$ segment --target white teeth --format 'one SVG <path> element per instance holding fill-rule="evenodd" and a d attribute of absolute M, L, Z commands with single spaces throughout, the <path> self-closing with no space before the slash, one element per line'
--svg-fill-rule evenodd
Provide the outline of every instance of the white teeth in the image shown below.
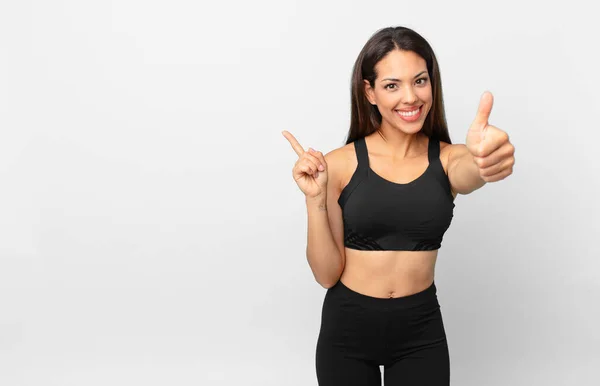
<path fill-rule="evenodd" d="M 408 117 L 416 115 L 419 111 L 419 109 L 417 109 L 412 112 L 405 112 L 399 111 L 397 110 L 398 113 L 403 116 Z"/>

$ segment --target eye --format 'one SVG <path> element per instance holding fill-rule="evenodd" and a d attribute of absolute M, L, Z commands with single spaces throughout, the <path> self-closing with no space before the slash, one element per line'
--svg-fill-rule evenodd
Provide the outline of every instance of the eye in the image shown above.
<path fill-rule="evenodd" d="M 427 83 L 428 79 L 429 78 L 425 77 L 424 78 L 420 78 L 415 82 L 417 82 L 421 81 L 422 82 L 417 84 L 419 85 L 424 85 Z M 384 89 L 389 90 L 391 90 L 390 86 L 394 86 L 396 89 L 396 84 L 392 83 L 384 86 Z"/>

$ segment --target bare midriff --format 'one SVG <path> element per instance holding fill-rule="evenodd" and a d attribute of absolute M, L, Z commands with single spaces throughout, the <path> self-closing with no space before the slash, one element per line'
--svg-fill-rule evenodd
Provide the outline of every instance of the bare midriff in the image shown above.
<path fill-rule="evenodd" d="M 345 267 L 340 279 L 344 285 L 354 291 L 368 296 L 380 298 L 392 298 L 406 296 L 420 292 L 428 288 L 434 280 L 435 264 L 437 259 L 438 251 L 365 251 L 345 248 Z"/>

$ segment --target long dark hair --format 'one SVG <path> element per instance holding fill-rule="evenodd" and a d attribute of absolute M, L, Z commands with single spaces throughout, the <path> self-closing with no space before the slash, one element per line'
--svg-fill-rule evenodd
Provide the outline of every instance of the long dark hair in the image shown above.
<path fill-rule="evenodd" d="M 351 123 L 347 137 L 346 144 L 373 133 L 380 127 L 382 118 L 377 106 L 372 105 L 365 96 L 364 80 L 368 80 L 371 86 L 375 88 L 375 80 L 377 76 L 374 66 L 391 51 L 397 49 L 414 52 L 426 61 L 427 69 L 431 79 L 432 89 L 432 106 L 423 125 L 422 132 L 429 137 L 451 143 L 446 121 L 444 108 L 440 73 L 437 60 L 432 48 L 426 40 L 416 32 L 408 28 L 401 27 L 388 27 L 377 31 L 366 43 L 355 62 L 353 70 L 351 88 Z"/>

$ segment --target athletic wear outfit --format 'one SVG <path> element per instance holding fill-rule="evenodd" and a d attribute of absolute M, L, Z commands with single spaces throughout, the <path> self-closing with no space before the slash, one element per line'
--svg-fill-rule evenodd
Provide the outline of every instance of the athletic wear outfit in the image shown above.
<path fill-rule="evenodd" d="M 400 385 L 409 386 L 434 386 L 449 385 L 450 373 L 449 352 L 439 303 L 437 299 L 435 282 L 421 292 L 397 298 L 378 298 L 358 293 L 340 281 L 327 290 L 323 304 L 321 326 L 316 348 L 316 370 L 320 386 L 364 386 L 381 385 L 380 365 L 384 367 L 384 382 L 386 386 Z M 428 146 L 428 167 L 422 175 L 407 184 L 394 183 L 378 175 L 370 168 L 366 140 L 362 137 L 354 142 L 358 165 L 349 183 L 342 191 L 338 201 L 343 213 L 344 233 L 344 245 L 348 248 L 362 250 L 422 251 L 439 249 L 444 235 L 452 222 L 454 205 L 448 178 L 439 159 L 440 149 L 439 139 L 430 139 Z"/>

